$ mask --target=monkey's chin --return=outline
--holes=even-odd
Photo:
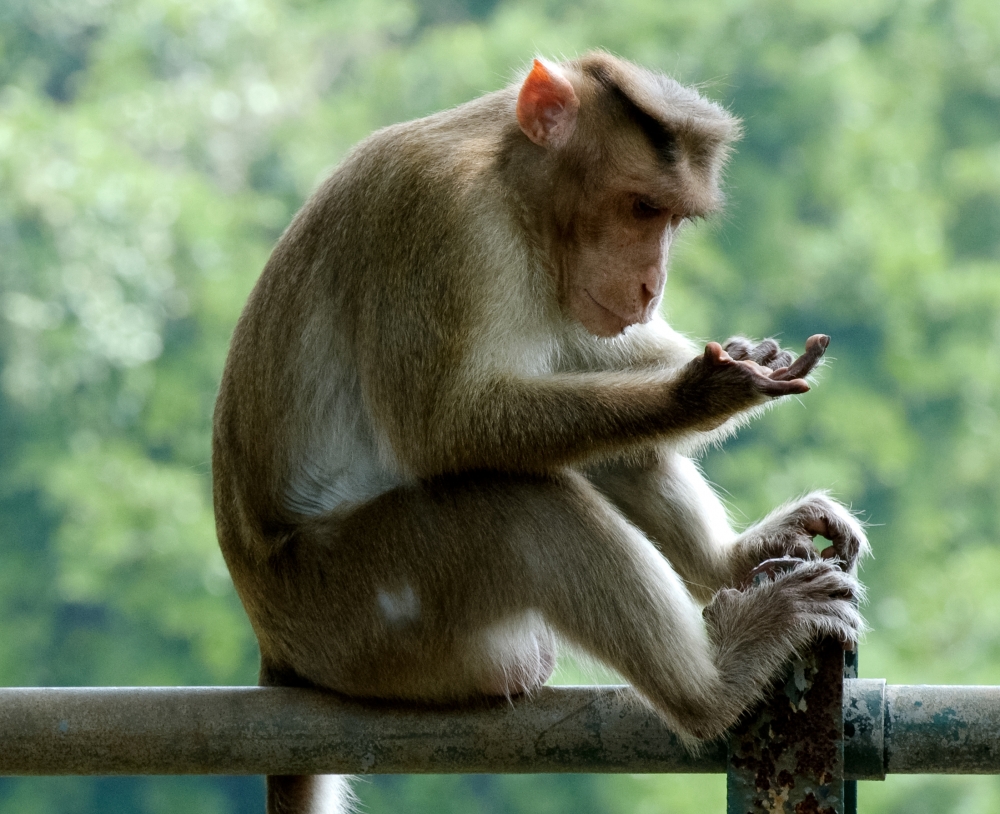
[[[641,314],[635,317],[624,317],[601,305],[586,289],[582,289],[582,295],[576,298],[571,309],[573,315],[591,335],[603,338],[613,338],[619,336],[631,325],[649,321],[645,314]]]

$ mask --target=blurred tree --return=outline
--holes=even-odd
[[[230,330],[273,242],[314,185],[353,143],[383,124],[429,113],[504,84],[535,52],[556,56],[600,46],[695,82],[745,118],[747,134],[729,174],[730,203],[722,219],[689,231],[674,260],[666,307],[672,322],[699,337],[778,334],[792,347],[817,330],[833,335],[832,362],[815,392],[770,414],[705,460],[710,476],[729,490],[735,516],[753,519],[784,498],[825,486],[867,513],[877,557],[866,569],[873,629],[864,650],[863,672],[898,682],[1000,682],[1000,552],[996,539],[1000,499],[1000,311],[1000,7],[992,0],[727,0],[721,3],[644,0],[421,0],[331,0],[7,0],[0,8],[0,614],[0,680],[9,685],[252,683],[257,662],[253,639],[213,541],[208,464],[211,408]],[[724,808],[721,777],[547,777],[381,778],[359,784],[366,811],[701,812]],[[257,778],[0,779],[0,812],[243,812],[260,805]],[[886,812],[1000,811],[1000,782],[993,778],[892,778],[862,787],[862,809]],[[559,677],[579,680],[572,662]]]

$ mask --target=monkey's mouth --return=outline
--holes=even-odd
[[[601,304],[586,288],[582,290],[593,307],[591,310],[596,312],[597,319],[581,319],[585,327],[596,335],[606,337],[616,336],[620,334],[629,326],[640,322],[648,321],[644,312],[632,317],[625,317]]]

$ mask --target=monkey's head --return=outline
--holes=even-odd
[[[592,333],[606,338],[618,335],[629,326],[651,320],[660,304],[666,279],[666,267],[671,243],[684,221],[708,215],[721,206],[720,175],[732,142],[739,137],[739,122],[719,106],[673,80],[597,52],[561,66],[537,60],[519,90],[516,111],[521,131],[534,145],[536,157],[543,164],[534,181],[546,199],[547,246],[551,247],[551,263],[562,307]]]

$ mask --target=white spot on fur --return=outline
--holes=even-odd
[[[484,685],[482,689],[489,694],[510,695],[533,691],[548,678],[555,666],[556,648],[555,638],[541,614],[532,609],[492,625],[482,632],[479,644],[478,660]]]
[[[524,643],[530,640],[533,635],[539,635],[548,630],[543,616],[538,611],[529,610],[506,619],[491,626],[484,631],[483,638],[486,649],[493,653],[502,654],[505,659],[511,660],[524,649]]]
[[[377,602],[384,618],[393,627],[401,626],[419,619],[420,613],[420,602],[411,585],[407,584],[400,591],[392,592],[381,590],[377,592]]]

